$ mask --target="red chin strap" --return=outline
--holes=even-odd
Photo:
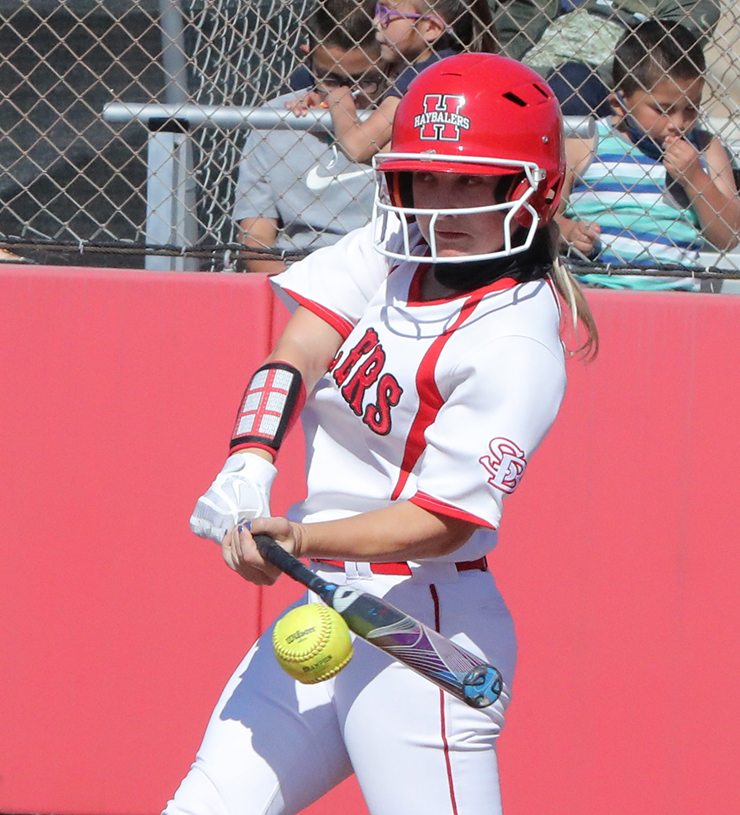
[[[230,452],[256,447],[266,450],[274,455],[279,449],[285,436],[300,414],[306,399],[306,392],[301,375],[297,368],[285,362],[276,361],[264,365],[255,372],[245,392],[237,417],[230,444]]]

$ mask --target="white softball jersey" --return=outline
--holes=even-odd
[[[549,279],[519,284],[507,277],[481,289],[432,302],[420,300],[420,283],[426,263],[388,261],[372,248],[372,226],[343,238],[338,244],[315,254],[271,280],[290,306],[303,305],[330,323],[345,338],[331,368],[308,398],[303,414],[307,453],[308,499],[291,509],[291,519],[306,522],[330,520],[384,507],[396,500],[409,500],[427,510],[475,522],[480,528],[462,548],[446,557],[454,561],[476,560],[494,548],[504,497],[516,489],[530,458],[555,420],[565,389],[564,353],[559,335],[560,312]],[[416,230],[416,250],[421,254],[426,246]]]

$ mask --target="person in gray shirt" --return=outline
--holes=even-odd
[[[369,166],[352,162],[338,149],[329,133],[278,129],[269,131],[250,131],[240,162],[233,218],[239,225],[239,240],[247,247],[288,251],[313,249],[333,243],[346,233],[367,223],[371,217],[374,194],[373,174]],[[373,107],[384,93],[387,83],[373,26],[374,2],[347,0],[325,0],[307,22],[310,40],[303,48],[314,84],[313,89],[320,94],[341,86],[352,87],[358,109]],[[245,252],[240,265],[245,271],[277,274],[287,267],[278,253],[260,258],[258,254]],[[287,102],[300,98],[305,90],[279,95],[264,107],[285,109]]]

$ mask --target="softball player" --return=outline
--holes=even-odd
[[[195,763],[167,808],[168,815],[256,815],[297,813],[354,771],[372,815],[472,815],[501,812],[496,749],[514,674],[517,647],[511,618],[485,560],[496,543],[503,498],[515,490],[532,455],[555,419],[566,384],[557,292],[590,332],[586,350],[595,351],[596,333],[587,305],[567,272],[554,260],[551,226],[564,176],[561,124],[557,102],[537,73],[500,55],[468,54],[444,59],[414,80],[396,115],[391,152],[376,156],[378,192],[373,223],[292,267],[272,282],[295,311],[275,350],[249,383],[238,416],[226,465],[196,507],[190,524],[197,534],[219,541],[228,565],[254,584],[272,584],[279,572],[259,556],[243,518],[252,518],[251,531],[267,532],[334,582],[353,583],[389,601],[499,667],[506,683],[499,701],[484,710],[472,709],[359,639],[351,663],[331,680],[315,685],[297,684],[277,667],[267,630],[237,669],[216,707]],[[301,412],[307,444],[307,498],[291,510],[290,519],[269,517],[269,494],[281,439]]]

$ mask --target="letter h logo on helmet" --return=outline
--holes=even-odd
[[[419,138],[423,140],[446,141],[460,141],[461,131],[470,129],[470,119],[464,116],[460,112],[465,102],[465,96],[461,95],[441,94],[426,94],[423,99],[424,113],[417,115],[414,120],[414,126],[420,130]]]

